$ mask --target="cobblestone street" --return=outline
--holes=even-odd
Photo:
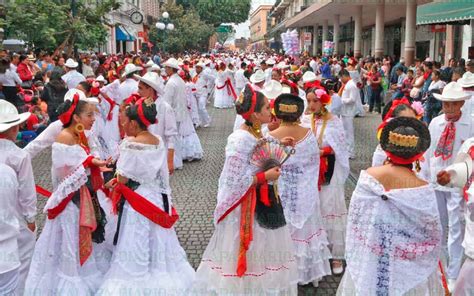
[[[221,110],[210,108],[210,113],[213,120],[211,127],[199,130],[198,132],[205,154],[204,159],[198,162],[186,163],[183,170],[177,171],[171,179],[174,203],[180,214],[180,219],[177,223],[176,229],[182,245],[186,251],[190,262],[196,269],[213,231],[213,214],[216,199],[218,180],[224,161],[224,149],[227,137],[232,131],[235,111],[231,110]],[[351,162],[351,177],[346,184],[346,199],[349,199],[360,171],[370,165],[373,151],[376,145],[375,130],[380,121],[380,114],[355,119],[356,143],[356,159]],[[36,157],[33,161],[36,183],[50,190],[51,189],[50,162],[50,150],[48,149]],[[316,289],[309,285],[299,288],[299,295],[334,295],[341,277],[330,276],[325,278]],[[39,209],[41,214],[45,200],[40,196]],[[44,223],[44,215],[40,214],[39,228],[41,229]]]

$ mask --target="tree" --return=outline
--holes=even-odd
[[[251,0],[178,0],[177,3],[181,5],[186,9],[193,7],[196,9],[201,19],[202,20],[216,28],[223,23],[240,23],[245,22],[248,18],[251,6]]]
[[[200,17],[192,7],[186,10],[180,5],[169,4],[171,5],[166,5],[165,9],[170,15],[170,21],[174,24],[175,28],[173,31],[167,31],[159,30],[155,27],[151,28],[148,34],[150,41],[162,49],[165,44],[166,51],[173,52],[181,52],[186,50],[201,49],[207,48],[207,43],[208,39],[214,31],[212,27],[200,20]]]
[[[67,48],[70,55],[75,45],[82,50],[94,47],[98,44],[105,41],[107,36],[107,29],[104,17],[107,12],[119,8],[118,0],[109,0],[97,1],[96,5],[91,6],[80,0],[17,0],[7,2],[6,11],[6,36],[9,38],[15,37],[27,41],[29,45],[46,50],[55,50],[56,54]]]

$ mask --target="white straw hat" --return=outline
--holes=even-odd
[[[451,82],[444,87],[442,94],[433,94],[435,98],[441,101],[449,102],[462,101],[469,99],[471,96],[465,92],[460,84],[456,82]]]
[[[162,93],[163,91],[159,83],[159,76],[157,73],[153,72],[147,72],[145,75],[141,76],[135,74],[134,77],[139,80],[153,88],[158,94]]]
[[[24,122],[29,118],[31,114],[30,112],[26,112],[19,114],[17,108],[11,103],[5,100],[0,99],[0,133],[6,131],[12,127],[16,126]]]
[[[281,83],[275,80],[272,80],[265,84],[265,85],[262,91],[263,94],[269,99],[275,99],[281,94],[282,94],[283,89]]]
[[[70,68],[76,68],[78,67],[78,63],[76,62],[71,58],[67,59],[67,60],[65,64],[65,67]]]
[[[449,186],[457,188],[463,188],[469,179],[472,173],[472,164],[473,166],[472,160],[469,154],[460,152],[456,157],[453,164],[447,167],[445,171],[449,173],[450,177],[450,181]]]
[[[251,74],[250,81],[253,83],[258,83],[262,82],[266,80],[265,73],[261,70],[257,70],[252,76]]]
[[[124,73],[123,72],[122,77],[126,77],[126,76],[135,72],[137,72],[143,70],[143,68],[130,63],[125,66]]]
[[[178,60],[175,59],[175,58],[171,58],[169,59],[164,63],[163,64],[164,67],[168,67],[173,68],[178,70],[180,69]]]

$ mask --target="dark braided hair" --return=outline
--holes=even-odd
[[[417,114],[417,112],[410,106],[405,104],[401,104],[396,107],[395,108],[392,113],[392,118],[400,117],[399,116],[399,114],[404,111],[407,110],[412,110],[416,116]],[[382,112],[382,119],[383,121],[385,117],[389,111],[392,106],[392,101],[388,103],[387,103],[384,108]]]
[[[249,111],[251,107],[252,97],[252,91],[248,83],[245,87],[243,93],[239,96],[243,96],[243,99],[241,103],[240,97],[236,100],[235,106],[237,114],[241,115]],[[264,95],[260,92],[256,91],[256,104],[254,112],[261,112],[262,109],[264,105],[264,99],[265,99]],[[246,125],[251,125],[251,123],[246,120]]]
[[[132,105],[126,109],[126,115],[129,119],[130,121],[134,120],[138,123],[139,127],[143,130],[147,130],[147,126],[143,123],[139,117],[138,112],[138,105]],[[156,120],[157,113],[156,106],[154,103],[148,106],[147,105],[144,101],[141,102],[142,106],[144,115],[146,119],[150,122],[155,122]]]
[[[58,106],[57,111],[56,109],[57,114],[61,115],[69,110],[72,104],[72,100],[67,100]],[[83,101],[79,100],[75,109],[73,113],[74,116],[74,114],[79,116],[81,113],[85,112],[85,110],[88,104],[86,101]],[[71,115],[71,120],[67,123],[62,125],[64,128],[68,128],[71,125],[72,121],[72,117]]]

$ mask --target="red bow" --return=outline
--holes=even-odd
[[[79,101],[79,94],[77,93],[75,93],[72,102],[72,104],[68,110],[68,111],[65,112],[58,116],[59,120],[65,125],[69,123],[70,123],[72,116],[76,108]]]
[[[136,93],[133,94],[124,101],[124,104],[127,105],[134,105],[137,101],[141,99],[140,95]]]

